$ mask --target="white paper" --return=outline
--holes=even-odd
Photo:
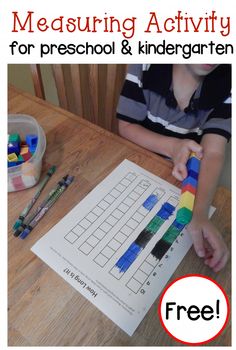
[[[115,265],[119,259],[126,251],[166,201],[177,207],[180,193],[179,189],[131,162],[125,160],[43,237],[32,247],[32,251],[121,328],[131,336],[134,332],[193,243],[184,229],[160,261],[151,254],[152,249],[164,234],[175,218],[175,213],[160,227],[124,274]],[[158,194],[158,201],[150,212],[144,208],[143,203],[153,193]]]

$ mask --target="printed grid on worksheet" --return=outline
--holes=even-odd
[[[100,216],[105,213],[109,206],[119,198],[123,192],[127,190],[137,177],[136,173],[129,172],[126,176],[121,179],[104,198],[102,198],[92,210],[81,220],[65,235],[65,239],[73,245],[83,233],[94,223],[95,223]],[[91,251],[105,235],[108,231],[106,230],[112,226],[108,223],[104,222],[103,226],[96,230],[92,236],[88,238],[84,245],[80,250],[85,254],[89,254]],[[115,219],[119,219],[119,215],[121,218],[123,214],[128,207],[128,205],[123,202],[123,211],[120,210],[121,208],[117,211]]]
[[[114,233],[108,242],[102,246],[100,250],[92,260],[99,266],[104,267],[132,234],[139,227],[150,212],[143,204],[147,198],[153,195],[158,196],[158,203],[165,194],[165,191],[159,186],[145,196],[147,191],[154,182],[132,172],[130,172],[125,176],[101,199],[97,203],[64,237],[69,244],[76,245],[77,249],[85,255],[89,256],[107,234],[113,230]],[[130,278],[126,285],[132,292],[137,293],[146,282],[160,261],[150,253]],[[139,201],[142,196],[142,200],[139,206],[122,226],[118,225],[123,216],[128,213],[134,204]],[[122,278],[124,272],[119,271],[115,265],[109,271],[110,275],[118,280]],[[116,202],[123,193],[128,193],[116,207],[106,216],[106,212],[109,207]],[[94,228],[80,245],[76,244],[79,238],[83,236],[93,224]],[[104,215],[104,220],[96,226],[96,222],[101,215]],[[166,201],[177,203],[176,198],[171,197]],[[138,178],[139,180],[130,192],[129,188]],[[119,228],[116,230],[116,225]]]
[[[146,257],[126,284],[126,285],[130,290],[136,294],[146,285],[148,286],[150,284],[149,279],[150,275],[156,276],[157,272],[154,271],[158,265],[161,268],[163,264],[163,259],[168,260],[169,256],[167,251],[166,253],[162,259],[160,260],[154,257],[151,253]],[[180,239],[183,237],[184,233],[182,231],[179,236],[175,241],[174,244],[179,244]],[[169,248],[170,254],[174,249],[173,245]],[[117,270],[116,273],[117,275]]]

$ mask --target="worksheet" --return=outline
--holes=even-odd
[[[184,228],[173,225],[180,194],[179,189],[128,160],[125,160],[98,185],[56,225],[32,247],[32,251],[129,335],[132,335],[152,305],[191,246],[192,242]]]

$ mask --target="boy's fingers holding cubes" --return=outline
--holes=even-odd
[[[187,145],[189,153],[194,152],[195,152],[197,157],[200,159],[202,158],[203,154],[203,147],[201,145],[194,141],[190,140],[189,139],[188,145]]]
[[[172,174],[176,179],[180,181],[184,180],[185,177],[186,179],[187,174],[187,170],[185,164],[183,163],[179,163],[175,165],[173,169]]]

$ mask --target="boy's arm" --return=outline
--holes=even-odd
[[[194,141],[187,139],[179,139],[174,137],[170,137],[158,134],[152,131],[147,129],[140,125],[135,123],[129,123],[119,119],[119,131],[120,135],[129,140],[149,150],[166,156],[172,159],[174,166],[174,175],[178,180],[182,181],[187,175],[186,164],[188,159],[191,152],[195,152],[200,159],[202,155],[202,148],[199,144]]]
[[[226,140],[223,136],[212,134],[207,134],[203,136],[201,144],[203,147],[203,156],[201,162],[201,166],[199,175],[198,186],[193,213],[192,220],[188,226],[188,230],[191,234],[193,239],[194,247],[198,255],[205,258],[205,263],[211,267],[215,271],[219,271],[226,264],[228,257],[228,250],[219,232],[208,219],[209,208],[212,202],[213,198],[224,163]]]

